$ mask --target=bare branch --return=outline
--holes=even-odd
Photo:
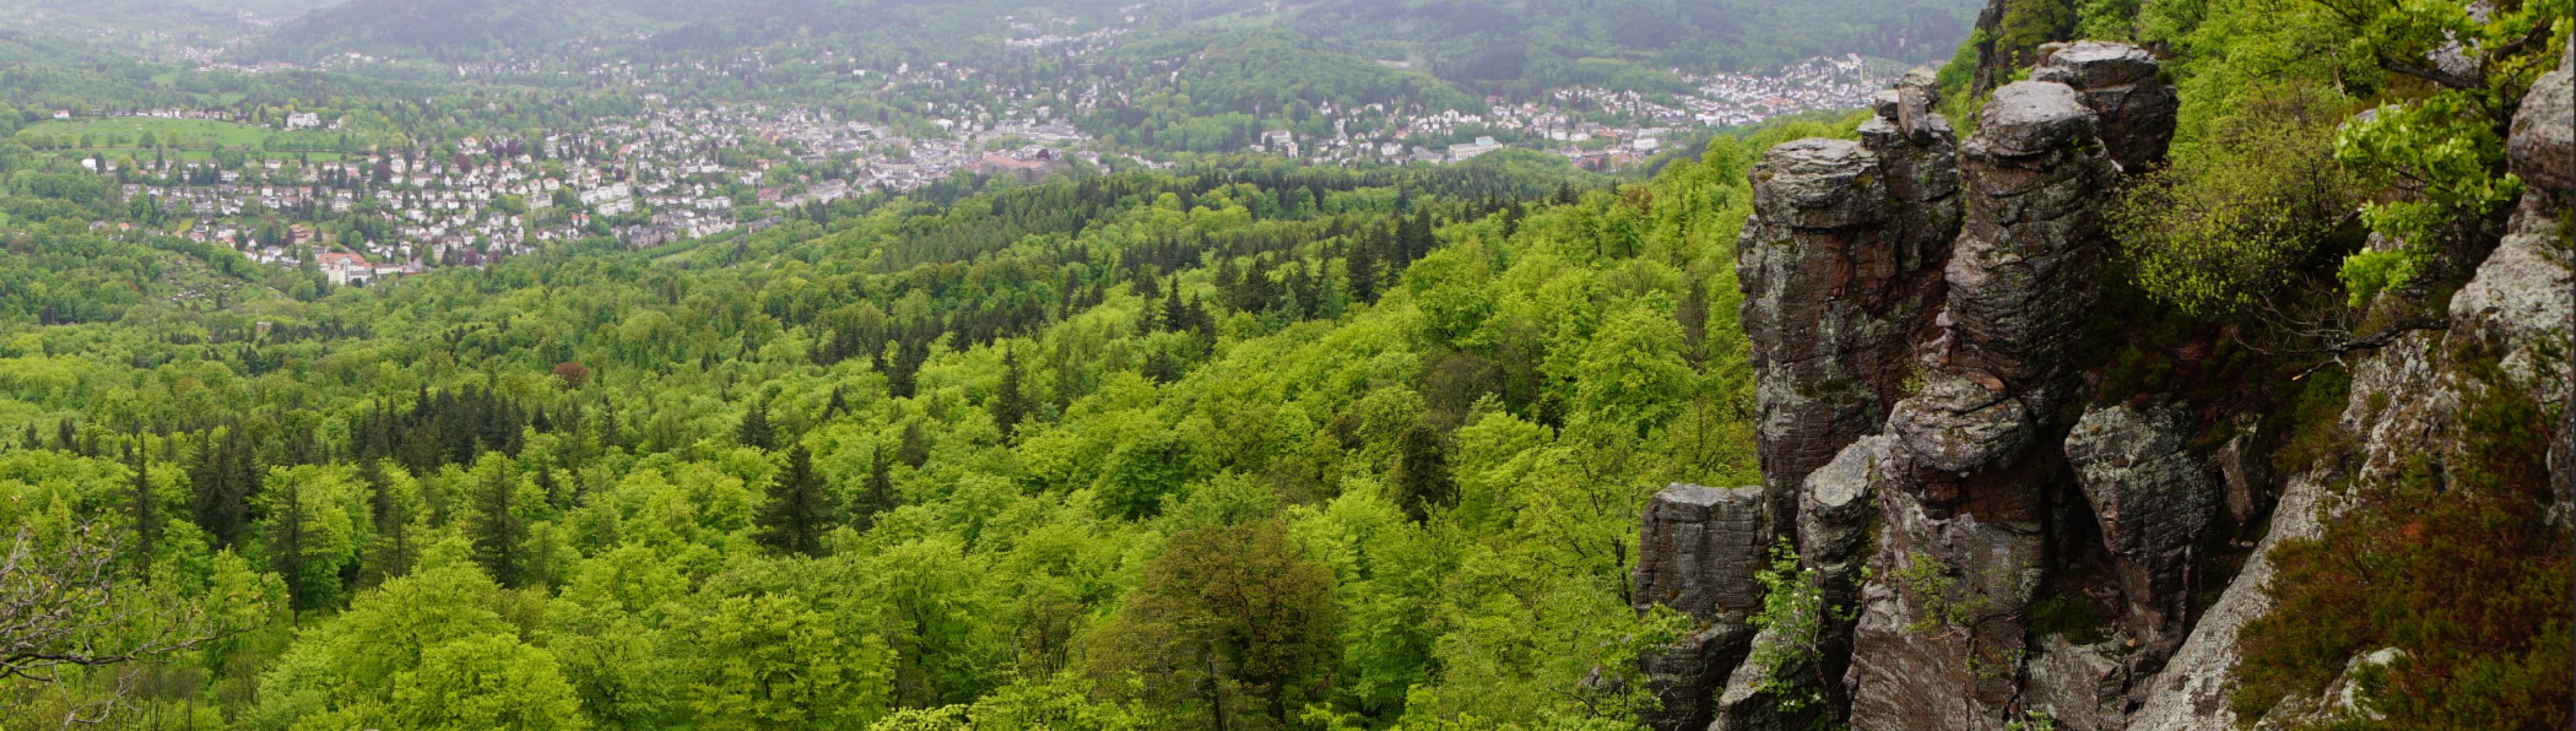
[[[231,633],[214,625],[195,604],[129,582],[120,570],[118,537],[83,523],[56,535],[40,535],[33,526],[21,524],[0,564],[0,688],[14,679],[44,685],[62,696],[67,715],[63,726],[99,724],[117,710],[133,707],[126,700],[134,688],[132,673],[119,675],[103,694],[76,692],[66,670],[163,661]]]

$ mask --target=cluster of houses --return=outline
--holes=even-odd
[[[594,222],[626,246],[641,248],[706,237],[743,226],[744,205],[794,207],[839,200],[877,189],[909,191],[961,171],[1037,178],[1069,166],[1074,158],[1099,162],[1094,152],[1066,153],[1054,146],[1076,146],[1088,140],[1068,123],[1016,120],[990,125],[963,124],[953,139],[884,138],[876,125],[835,119],[829,112],[759,107],[681,109],[658,107],[641,118],[603,122],[585,130],[508,143],[472,137],[428,144],[469,155],[408,151],[317,162],[270,157],[227,168],[213,161],[160,158],[92,169],[124,179],[123,193],[194,221],[178,231],[184,238],[236,248],[253,261],[292,268],[314,263],[334,284],[359,286],[438,266],[477,265],[601,231]],[[723,153],[753,140],[766,142],[807,163],[833,162],[842,180],[771,177],[775,161]],[[385,225],[360,227],[385,234],[372,240],[336,240],[309,224],[336,216],[371,217]],[[158,109],[134,115],[177,118],[223,118],[220,112]],[[303,221],[264,238],[262,221]]]

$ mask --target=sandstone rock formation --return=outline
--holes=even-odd
[[[2163,404],[2143,409],[2120,405],[2089,411],[2068,436],[2064,448],[2111,559],[2126,608],[2126,631],[2140,646],[2131,663],[2152,672],[2182,639],[2198,548],[2218,509],[2222,490],[2206,461],[2185,448],[2192,431],[2188,416],[2178,404]]]
[[[2353,386],[2338,426],[2351,448],[2302,472],[2273,475],[2269,458],[2277,441],[2257,415],[2164,395],[2098,405],[2081,348],[2107,248],[2101,212],[2125,174],[2159,163],[2171,138],[2177,102],[2148,51],[2121,44],[2089,42],[2044,47],[2031,80],[1996,88],[1972,137],[1956,142],[1929,77],[1912,75],[1880,97],[1857,142],[1807,140],[1778,146],[1754,170],[1755,212],[1738,247],[1744,324],[1755,348],[1762,518],[1715,521],[1706,498],[1677,495],[1650,508],[1636,595],[1701,617],[1702,632],[1648,663],[1667,708],[1656,729],[1766,731],[1837,719],[1860,731],[2001,731],[2045,714],[2072,731],[2170,731],[2235,727],[2228,701],[2237,684],[2238,631],[2271,608],[2265,590],[2281,543],[2318,536],[2353,501],[2347,486],[2447,455],[2465,438],[2459,412],[2475,383],[2466,358],[2493,358],[2518,379],[2563,369],[2576,316],[2576,254],[2562,244],[2576,171],[2576,50],[2536,83],[2513,122],[2507,150],[2526,195],[2494,245],[2447,302],[2448,328],[2409,332],[2345,358]],[[1814,642],[1819,652],[1775,668],[1742,661],[1749,650],[1784,640],[1743,624],[1762,598],[1711,587],[1717,576],[1752,576],[1772,536],[1792,538],[1835,612]],[[2576,409],[2565,410],[2548,456],[2560,526],[2576,523]],[[2319,719],[2356,708],[2356,682],[2278,705],[2273,714]],[[2039,598],[2105,609],[2102,627],[2033,629]],[[1816,684],[1826,703],[1785,712],[1773,683]],[[2207,551],[2251,546],[2234,575],[2202,576]],[[2576,397],[2562,370],[2536,396],[2563,405]],[[1712,557],[1699,569],[1668,566],[1665,554]],[[2222,587],[2214,604],[2195,608],[2195,589]],[[1744,539],[1709,539],[1706,530],[1743,530]],[[2238,532],[2261,529],[2260,542],[2233,543]],[[1729,506],[1758,501],[1737,489]],[[2352,668],[2391,660],[2355,657]]]
[[[1897,97],[1863,128],[1863,141],[1803,140],[1774,147],[1754,168],[1755,216],[1745,227],[1738,247],[1740,286],[1746,296],[1741,315],[1752,341],[1751,360],[1759,376],[1756,419],[1769,436],[1759,442],[1770,515],[1776,525],[1790,525],[1799,481],[1853,440],[1876,430],[1912,370],[1911,346],[1926,333],[1942,284],[1939,272],[1957,224],[1954,154],[1947,122],[1930,112],[1938,91],[1927,75],[1917,74],[1899,85]],[[1901,132],[1904,118],[1913,118],[1914,134]]]
[[[1656,729],[1701,729],[1709,724],[1711,707],[1723,681],[1744,656],[1755,632],[1748,621],[1762,603],[1762,586],[1756,579],[1770,534],[1764,513],[1761,488],[1723,489],[1676,483],[1657,493],[1648,504],[1641,529],[1640,560],[1631,577],[1635,608],[1642,613],[1660,604],[1690,615],[1698,625],[1681,642],[1640,660],[1651,691],[1664,703],[1643,720]]]
[[[2097,133],[2113,159],[2132,173],[2162,161],[2171,140],[2179,107],[2179,96],[2159,78],[2159,66],[2151,53],[2132,45],[2098,41],[2081,41],[2070,44],[2042,46],[2043,59],[2034,67],[2030,80],[2061,83],[2082,93],[2084,104],[2095,111],[2102,121]]]

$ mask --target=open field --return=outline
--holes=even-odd
[[[97,147],[125,148],[138,147],[136,143],[143,134],[151,134],[165,145],[187,149],[210,149],[216,146],[258,147],[272,137],[285,133],[276,130],[222,121],[141,117],[116,117],[45,121],[26,127],[26,132],[59,138],[89,135],[95,139]],[[179,135],[181,145],[167,145],[173,133]]]
[[[256,159],[285,159],[303,155],[316,162],[337,161],[344,157],[337,151],[264,150],[272,140],[291,141],[302,147],[330,146],[340,133],[325,131],[289,132],[223,121],[140,117],[115,117],[44,121],[27,127],[20,134],[52,137],[56,142],[55,152],[85,155],[95,153],[116,157],[131,154],[139,159],[152,157],[155,148],[142,144],[147,133],[165,157],[188,161],[208,161],[216,148],[240,148]],[[90,138],[90,148],[74,147],[83,136]]]

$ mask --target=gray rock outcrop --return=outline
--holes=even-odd
[[[2162,161],[2172,138],[2180,101],[2173,88],[2161,81],[2157,59],[2143,48],[2121,43],[2098,41],[2080,41],[2051,48],[2031,73],[2031,81],[2058,82],[2082,93],[2083,104],[2095,111],[2102,121],[2097,133],[2113,159],[2128,171],[2138,171]]]
[[[2513,122],[2506,151],[2527,190],[2510,221],[2482,223],[2486,243],[2420,288],[2383,295],[2381,313],[2425,316],[2423,296],[2447,292],[2447,328],[2406,331],[2342,354],[2352,386],[2336,428],[2349,447],[2274,476],[2274,449],[2316,438],[2311,423],[2275,435],[2262,416],[2205,393],[2083,409],[2102,374],[2086,375],[2085,331],[2107,254],[2103,212],[2124,174],[2160,164],[2172,137],[2178,101],[2148,51],[2116,43],[2046,45],[2030,80],[1995,88],[1972,136],[1959,141],[1937,114],[1938,85],[1917,73],[1880,96],[1856,143],[1810,139],[1777,147],[1754,172],[1755,214],[1738,249],[1745,327],[1753,343],[1766,534],[1794,535],[1803,567],[1815,571],[1829,608],[1857,608],[1857,620],[1827,622],[1814,656],[1776,668],[1741,661],[1747,651],[1785,639],[1712,620],[1703,646],[1726,645],[1716,665],[1691,665],[1717,693],[1685,700],[1710,731],[1791,728],[1837,719],[1860,731],[2002,731],[2042,711],[2074,731],[2180,731],[2262,722],[2233,716],[2239,630],[2268,611],[2275,550],[2286,541],[2314,538],[2355,499],[2347,490],[2422,464],[2441,485],[2486,357],[2515,379],[2555,373],[2533,396],[2560,406],[2576,400],[2564,371],[2576,318],[2576,252],[2564,245],[2576,168],[2576,50],[2536,83]],[[2576,409],[2564,410],[2546,455],[2560,528],[2576,523]],[[2062,600],[2109,609],[2108,636],[2031,626],[2035,612],[2060,621],[2090,611]],[[1837,669],[1814,716],[1788,711],[1776,696]],[[2360,705],[2335,690],[2284,702],[2278,714],[2343,713]],[[2251,548],[2233,577],[2196,574]],[[2203,417],[2221,420],[2224,438],[2197,445]],[[2195,609],[2194,592],[2222,581],[2215,603]],[[1744,554],[1748,577],[1762,560],[1757,542]]]
[[[1697,730],[1707,727],[1720,686],[1741,661],[1755,632],[1748,621],[1763,603],[1762,585],[1756,580],[1770,536],[1760,487],[1724,489],[1676,483],[1654,495],[1643,515],[1638,564],[1631,574],[1634,608],[1642,614],[1658,604],[1689,614],[1697,623],[1692,632],[1676,645],[1645,655],[1639,661],[1649,689],[1662,703],[1660,709],[1640,718],[1658,731]]]
[[[2130,660],[2151,673],[2180,641],[2188,623],[2189,595],[2194,587],[2192,569],[2206,532],[2218,510],[2222,489],[2205,460],[2185,448],[2192,433],[2188,415],[2177,405],[2165,404],[2142,409],[2121,405],[2090,410],[2069,433],[2064,450],[2098,526],[2104,548],[2109,554],[2126,608],[2123,627],[2140,649]]]
[[[1931,111],[1939,95],[1928,73],[1917,73],[1884,95],[1878,115],[1863,125],[1860,142],[1814,139],[1784,143],[1767,152],[1753,172],[1755,217],[1748,221],[1738,246],[1739,286],[1746,295],[1740,315],[1752,342],[1750,359],[1757,376],[1757,444],[1773,523],[1787,527],[1794,520],[1798,482],[1855,439],[1876,431],[1913,370],[1912,347],[1931,333],[1931,313],[1942,296],[1941,268],[1958,225],[1956,150],[1947,122]]]

